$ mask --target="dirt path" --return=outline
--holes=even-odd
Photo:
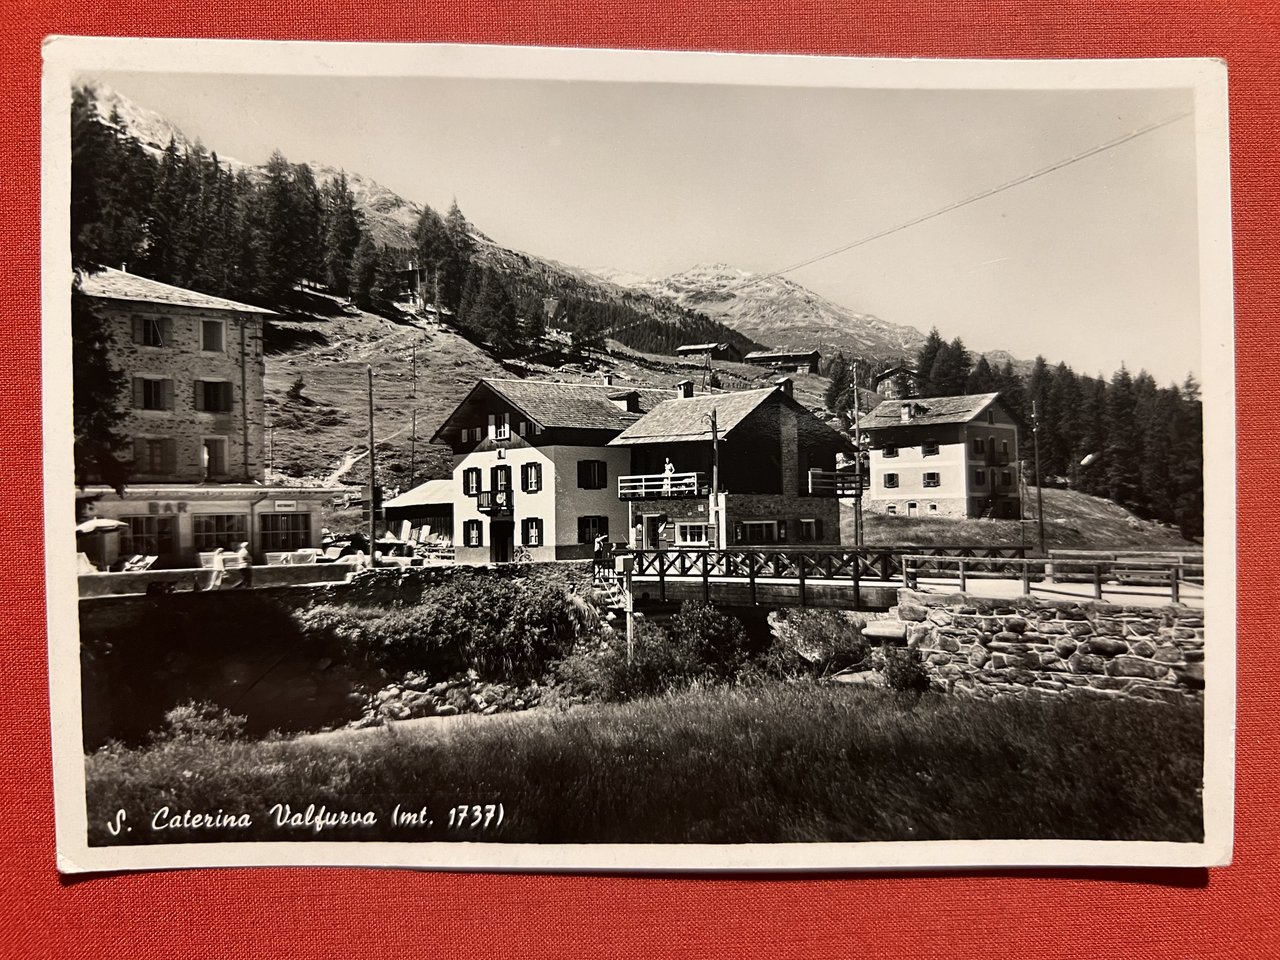
[[[357,453],[354,447],[346,453],[335,471],[326,476],[325,483],[331,486],[341,483],[341,478],[347,474],[355,465],[368,456],[368,447]],[[392,433],[376,439],[377,442],[386,442],[394,439],[404,432],[408,427],[404,427]]]

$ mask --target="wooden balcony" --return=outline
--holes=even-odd
[[[511,490],[481,491],[477,497],[477,508],[480,512],[493,517],[510,517],[513,512],[513,499]]]
[[[624,500],[690,498],[709,495],[709,486],[703,473],[697,472],[682,473],[620,476],[618,480],[618,497]]]
[[[808,471],[806,493],[810,496],[841,497],[854,497],[857,492],[858,477],[852,472],[812,469]],[[863,472],[862,484],[864,491],[869,485],[870,477],[869,472]]]

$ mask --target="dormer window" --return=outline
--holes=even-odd
[[[911,403],[903,403],[901,406],[901,422],[910,422],[914,415],[913,406]]]
[[[505,412],[490,416],[493,429],[493,437],[497,440],[505,440],[511,437],[510,414]]]

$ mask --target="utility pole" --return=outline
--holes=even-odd
[[[860,358],[854,358],[853,399],[855,454],[854,534],[855,532],[855,549],[860,549],[864,545],[862,500],[863,494],[862,471],[862,449],[860,429],[860,400],[858,383]]]
[[[409,487],[412,488],[416,485],[416,407],[412,412],[411,447],[411,459],[410,468]]]
[[[376,567],[375,537],[376,533],[376,514],[375,507],[377,484],[374,421],[373,373],[371,363],[367,366],[368,388],[368,442],[369,464],[369,496],[368,500],[369,514],[368,530],[370,567]]]
[[[1036,402],[1032,400],[1033,443],[1037,497],[1037,518],[1039,550],[1042,555],[1046,553],[1045,544],[1045,534],[1043,512],[1043,505],[1039,450],[1038,442],[1039,422]]]
[[[712,439],[712,475],[710,491],[710,517],[714,533],[714,542],[710,544],[712,549],[719,549],[721,545],[720,529],[720,521],[718,507],[719,438],[718,429],[717,410],[713,408],[708,416],[710,423]]]
[[[411,346],[411,398],[416,398],[416,339]]]

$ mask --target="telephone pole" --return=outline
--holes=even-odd
[[[374,417],[373,373],[371,363],[367,366],[368,388],[368,442],[369,464],[369,490],[368,505],[369,515],[368,530],[370,567],[376,567],[376,554],[374,546],[376,533],[376,512],[377,486]]]
[[[721,545],[720,529],[720,521],[718,507],[719,440],[717,412],[715,408],[705,417],[709,420],[712,438],[712,472],[709,503],[711,524],[714,531],[714,541],[708,545],[713,549],[719,549]]]
[[[1043,556],[1045,552],[1045,530],[1044,526],[1042,488],[1040,470],[1040,461],[1038,441],[1039,427],[1038,412],[1036,402],[1032,400],[1033,442],[1037,504],[1037,518],[1039,551]]]
[[[854,528],[855,549],[861,549],[864,544],[862,500],[863,495],[862,468],[862,449],[860,429],[860,400],[858,383],[860,358],[854,358],[853,397],[853,407],[855,458]]]

